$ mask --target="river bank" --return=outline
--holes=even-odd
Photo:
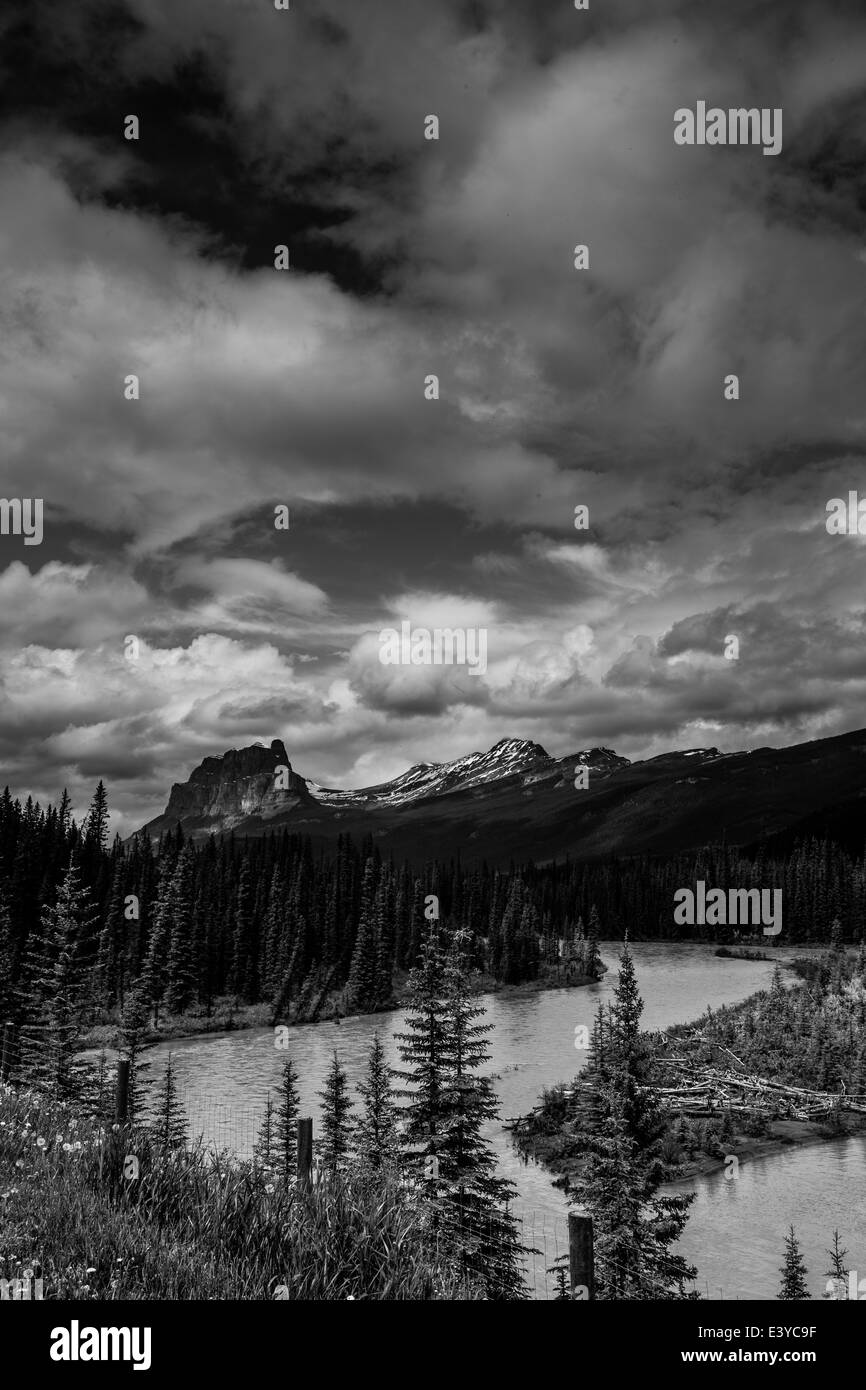
[[[172,1040],[276,1026],[294,1027],[388,1014],[405,1008],[409,999],[408,971],[397,971],[394,976],[392,996],[370,1015],[348,1009],[345,989],[332,991],[317,1011],[315,1018],[295,1017],[274,1020],[274,1007],[271,1003],[239,1004],[234,997],[229,996],[213,999],[210,1011],[201,1010],[179,1015],[163,1014],[155,1028],[152,1024],[144,1031],[142,1042],[147,1047]],[[479,996],[493,995],[509,999],[520,999],[549,990],[571,990],[598,983],[598,979],[554,970],[534,979],[515,984],[506,984],[483,972],[476,972],[471,979],[472,991]],[[91,1027],[82,1038],[83,1049],[89,1053],[103,1049],[112,1053],[120,1047],[119,1019]],[[609,968],[604,964],[601,979]]]

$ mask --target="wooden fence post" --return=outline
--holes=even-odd
[[[312,1184],[313,1140],[312,1118],[298,1118],[297,1123],[297,1175],[299,1188],[310,1191]]]
[[[593,1223],[591,1217],[569,1213],[568,1219],[571,1298],[579,1301],[594,1300],[594,1264]]]
[[[128,1059],[119,1059],[117,1066],[116,1112],[116,1122],[123,1125],[126,1121],[128,1114],[128,1098],[130,1063]]]
[[[0,1080],[5,1081],[11,1072],[13,1055],[14,1037],[14,1024],[8,1020],[4,1025],[2,1047],[2,1054],[0,1054]]]

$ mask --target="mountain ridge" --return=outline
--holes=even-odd
[[[329,788],[292,770],[282,739],[205,758],[185,783],[174,783],[165,812],[142,828],[154,841],[179,824],[194,840],[225,832],[253,836],[284,828],[309,836],[316,845],[330,845],[340,834],[371,835],[383,851],[423,860],[454,855],[493,863],[561,858],[596,859],[615,854],[670,853],[720,841],[747,844],[790,829],[816,815],[831,816],[834,806],[866,798],[866,730],[787,747],[723,753],[714,747],[673,750],[635,763],[602,746],[555,758],[533,740],[501,739],[484,753],[476,751],[447,763],[417,763],[389,781],[358,789]],[[587,770],[588,779],[576,779],[579,767]]]

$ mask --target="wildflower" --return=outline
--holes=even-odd
[[[59,1144],[63,1142],[63,1137],[62,1133],[57,1133],[55,1136],[55,1142]]]
[[[64,1142],[62,1146],[64,1152],[73,1152],[73,1145],[68,1142]]]
[[[36,1141],[38,1148],[44,1149],[47,1145],[47,1141],[44,1137],[39,1136]]]
[[[96,1267],[88,1267],[85,1271],[87,1275],[93,1274],[97,1272]]]

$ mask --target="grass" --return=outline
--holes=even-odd
[[[17,1279],[26,1267],[42,1280],[44,1299],[217,1300],[287,1298],[293,1300],[418,1300],[468,1297],[457,1272],[439,1255],[421,1204],[394,1177],[359,1171],[322,1180],[307,1194],[258,1166],[196,1146],[165,1150],[145,1131],[100,1125],[67,1104],[0,1084],[0,1278]],[[125,1156],[137,1158],[138,1177],[123,1177]]]

